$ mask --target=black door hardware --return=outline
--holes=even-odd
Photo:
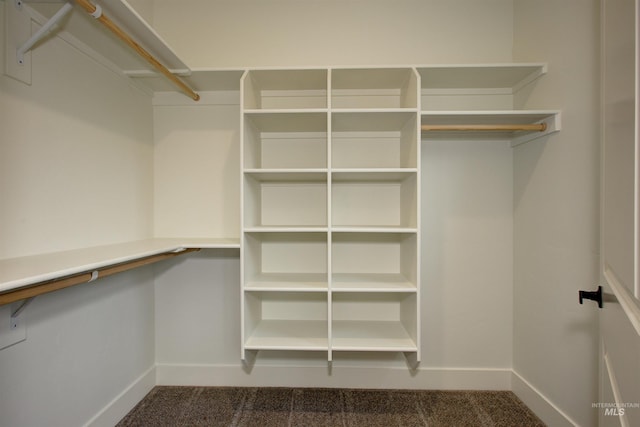
[[[603,299],[602,286],[598,286],[597,291],[587,291],[579,290],[579,303],[583,305],[583,299],[593,300],[598,303],[598,307],[601,308],[603,307]]]

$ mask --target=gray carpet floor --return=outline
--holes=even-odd
[[[510,391],[436,391],[282,388],[188,387],[159,386],[154,388],[117,426],[251,426],[262,427],[301,426],[308,427],[319,426],[364,427],[414,426],[445,427],[484,426],[501,427],[536,427],[545,425]]]

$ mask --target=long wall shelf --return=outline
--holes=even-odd
[[[241,246],[238,239],[210,239],[200,238],[190,239],[168,238],[164,239],[158,238],[101,246],[0,260],[0,305],[11,302],[9,294],[38,284],[97,270],[107,267],[135,261],[161,254],[179,253],[187,249],[237,249]]]

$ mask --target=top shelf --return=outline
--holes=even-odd
[[[126,0],[100,1],[104,13],[173,73],[179,76],[197,91],[239,91],[244,76],[248,76],[244,102],[247,109],[327,108],[336,109],[398,108],[417,108],[420,101],[415,94],[446,93],[473,91],[496,93],[513,93],[548,72],[545,63],[413,65],[393,67],[320,67],[301,69],[258,69],[244,68],[191,70],[166,42]],[[157,72],[144,60],[103,27],[96,24],[95,19],[76,5],[72,13],[64,19],[63,29],[71,38],[72,44],[90,55],[96,54],[122,72],[153,92],[175,92],[176,88]],[[65,0],[24,0],[34,12],[33,17],[42,24],[59,10]],[[276,104],[264,103],[265,95],[267,100]]]
[[[433,65],[416,68],[421,77],[421,88],[423,93],[443,91],[449,92],[457,90],[476,90],[497,92],[511,94],[516,92],[526,85],[547,73],[547,65],[543,63],[521,63],[519,64],[485,64],[473,65],[469,64],[451,65]]]
[[[110,61],[127,75],[155,75],[150,65],[107,30],[96,24],[95,19],[75,4],[73,11],[65,21],[63,29],[75,38],[85,44]],[[103,13],[130,35],[134,40],[155,57],[173,73],[182,74],[190,74],[190,69],[177,55],[161,37],[126,0],[111,0],[98,2],[103,9]],[[61,0],[53,2],[49,0],[40,2],[36,0],[26,0],[30,7],[47,19],[53,16],[66,1]]]

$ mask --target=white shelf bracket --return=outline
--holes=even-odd
[[[546,126],[545,130],[541,132],[535,132],[524,134],[526,135],[517,136],[512,139],[511,146],[514,147],[528,142],[548,135],[552,133],[559,132],[561,129],[561,114],[562,113],[558,112],[550,116],[539,122],[540,123],[544,123]]]
[[[20,65],[24,65],[24,55],[33,48],[33,46],[37,43],[63,18],[72,10],[73,6],[72,2],[67,2],[33,35],[16,50],[16,57],[17,61]],[[22,5],[22,0],[15,0],[17,9],[21,9]]]

